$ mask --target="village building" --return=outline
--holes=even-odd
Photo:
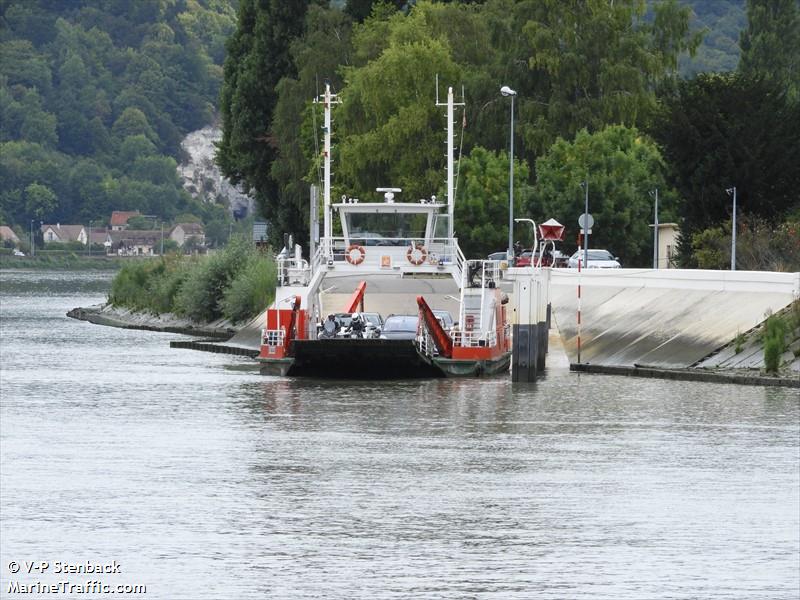
[[[5,225],[0,225],[0,241],[4,242],[8,241],[12,242],[16,245],[20,243],[20,239],[10,227]]]
[[[113,211],[111,217],[109,224],[112,231],[119,231],[127,229],[129,219],[141,215],[140,211]]]
[[[196,247],[205,245],[205,234],[203,226],[198,223],[180,223],[175,225],[169,233],[169,237],[178,244],[179,247],[183,247],[188,242],[192,240]]]
[[[679,227],[677,223],[659,223],[658,228],[658,256],[657,269],[668,269],[677,268],[677,255],[678,247]]]
[[[82,225],[63,225],[58,223],[56,224],[43,224],[41,228],[44,244],[55,243],[78,242],[85,245],[88,240],[87,229]]]
[[[152,256],[160,253],[161,235],[161,231],[141,230],[113,230],[108,232],[108,253],[120,256]]]

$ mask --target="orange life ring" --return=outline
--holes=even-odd
[[[418,266],[422,264],[426,261],[428,254],[427,250],[422,244],[418,244],[415,246],[409,247],[406,253],[406,257],[409,263],[413,265]]]
[[[346,249],[345,257],[348,262],[353,265],[358,265],[362,263],[365,258],[365,251],[363,247],[357,244],[352,244]],[[354,258],[353,251],[357,251],[357,255]]]

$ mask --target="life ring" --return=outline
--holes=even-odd
[[[363,247],[357,244],[352,244],[346,249],[345,257],[348,262],[353,265],[359,265],[364,261],[365,257],[365,251]],[[356,257],[353,256],[353,251],[357,252],[356,253]]]
[[[415,246],[409,247],[406,253],[406,257],[409,263],[413,265],[418,266],[422,264],[426,261],[428,254],[427,250],[422,244],[418,244]]]

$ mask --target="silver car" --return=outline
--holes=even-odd
[[[602,249],[588,249],[588,259],[584,264],[584,250],[577,250],[569,259],[568,264],[569,268],[578,268],[578,263],[579,259],[582,261],[581,268],[621,268],[621,265],[616,257],[613,256],[608,250]]]

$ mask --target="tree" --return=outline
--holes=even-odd
[[[741,52],[739,66],[739,71],[746,75],[758,77],[762,76],[786,87],[789,99],[793,101],[800,101],[800,5],[797,0],[747,0],[748,28],[740,33]]]
[[[616,123],[634,126],[644,124],[656,105],[655,87],[665,80],[676,75],[679,55],[686,50],[693,53],[701,39],[699,34],[689,34],[689,10],[672,0],[653,5],[653,19],[647,18],[645,1],[640,0],[542,0],[530,6],[531,13],[524,29],[532,50],[528,65],[542,83],[534,99],[520,107],[524,117],[521,123],[521,131],[528,145],[542,151],[558,136],[570,138],[580,129],[598,130],[606,124]]]
[[[459,184],[455,207],[455,234],[466,257],[471,258],[483,257],[492,252],[507,248],[508,244],[509,174],[509,158],[506,152],[497,153],[475,146],[469,155],[459,161]],[[514,213],[517,217],[528,216],[522,208],[529,203],[532,188],[527,183],[529,172],[528,165],[515,159],[514,180]],[[520,239],[527,239],[528,245],[532,242],[526,228]]]
[[[685,200],[681,205],[682,239],[689,240],[693,233],[717,225],[731,216],[732,202],[725,189],[736,186],[738,210],[776,223],[799,204],[796,188],[800,173],[800,103],[787,102],[785,88],[776,83],[735,73],[698,76],[695,80],[683,82],[663,98],[663,108],[650,132],[663,148],[665,158],[672,167],[671,181]],[[681,252],[687,257],[689,249],[682,245]]]
[[[620,256],[626,266],[646,266],[651,264],[652,244],[653,201],[648,192],[659,188],[659,222],[666,222],[676,217],[676,194],[665,182],[666,166],[654,142],[634,128],[614,125],[592,134],[585,130],[580,131],[571,143],[560,138],[536,164],[538,177],[532,201],[527,211],[543,220],[552,217],[567,226],[567,244],[572,244],[572,232],[577,233],[577,219],[585,211],[585,196],[580,184],[588,179],[589,191],[589,212],[594,218],[590,246],[609,249],[613,254]]]
[[[34,219],[43,220],[50,216],[57,207],[57,198],[54,192],[46,186],[38,183],[32,183],[25,188],[25,205],[28,215]]]
[[[271,173],[271,166],[278,154],[271,131],[272,120],[277,99],[276,86],[283,76],[295,76],[295,69],[289,53],[290,44],[302,31],[308,0],[242,0],[239,9],[237,29],[228,41],[220,108],[223,127],[223,136],[218,148],[217,160],[223,173],[235,183],[243,183],[246,190],[254,192],[262,214],[270,220],[276,220],[281,204],[278,187]]]
[[[437,76],[446,85],[456,85],[461,79],[460,69],[453,60],[446,40],[436,36],[424,20],[424,11],[414,10],[408,17],[398,14],[389,20],[388,46],[377,57],[363,66],[344,69],[346,84],[342,94],[343,105],[337,110],[339,148],[337,182],[346,193],[363,198],[369,197],[377,187],[390,185],[403,189],[404,198],[414,200],[442,192],[445,161],[442,150],[444,141],[442,111],[436,107],[433,85]],[[363,38],[355,37],[356,51]]]
[[[351,21],[343,12],[312,5],[307,14],[304,35],[293,42],[290,50],[297,72],[297,77],[283,77],[277,87],[278,96],[272,123],[273,139],[278,153],[271,167],[271,174],[278,187],[281,200],[271,228],[276,246],[283,232],[293,232],[297,242],[302,243],[306,240],[309,191],[309,183],[318,180],[311,164],[315,159],[314,136],[319,136],[319,129],[314,130],[314,118],[311,100],[319,91],[320,77],[328,78],[334,90],[342,89],[342,80],[337,74],[340,64],[347,63],[350,52]]]

